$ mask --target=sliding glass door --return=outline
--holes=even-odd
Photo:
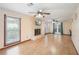
[[[19,42],[20,40],[20,34],[21,36],[20,31],[20,19],[18,18],[7,16],[6,15],[5,22],[5,45],[6,45]]]

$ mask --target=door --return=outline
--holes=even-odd
[[[20,27],[21,23],[20,22],[20,18],[11,17],[9,16],[5,16],[5,45],[7,45],[15,43],[20,42],[21,33],[20,29],[22,29]]]
[[[57,23],[53,23],[53,33],[56,34],[63,34],[63,25],[62,27],[63,24],[59,22],[55,22]]]

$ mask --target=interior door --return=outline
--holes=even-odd
[[[10,17],[11,16],[6,16],[5,21],[5,45],[6,45],[19,42],[20,40],[20,35],[21,37],[20,30],[20,18]]]

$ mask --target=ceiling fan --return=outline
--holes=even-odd
[[[36,12],[28,12],[35,15],[33,16],[36,16],[40,14],[41,15],[44,17],[46,15],[50,15],[50,13],[46,12],[43,11],[43,10],[39,10]]]

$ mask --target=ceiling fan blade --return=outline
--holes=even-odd
[[[50,15],[50,13],[42,13],[45,14]]]
[[[32,14],[36,13],[35,14],[38,12],[27,12],[30,13],[34,13]]]

